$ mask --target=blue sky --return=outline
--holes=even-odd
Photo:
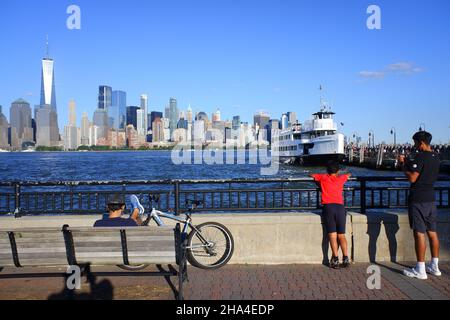
[[[0,104],[8,117],[10,102],[22,96],[33,106],[39,103],[40,85],[40,61],[45,53],[45,36],[49,34],[51,55],[55,62],[56,89],[60,128],[67,122],[67,104],[72,97],[77,103],[78,122],[83,111],[87,111],[90,119],[97,104],[98,85],[103,84],[127,91],[127,105],[138,105],[140,93],[149,93],[150,109],[163,110],[171,96],[177,97],[180,109],[186,109],[190,102],[195,111],[205,111],[209,114],[219,107],[225,119],[239,113],[243,120],[251,122],[255,110],[267,110],[273,118],[279,118],[282,112],[296,111],[299,119],[304,120],[319,108],[319,84],[325,86],[325,99],[331,103],[339,121],[344,122],[343,132],[349,136],[355,132],[366,139],[370,130],[374,130],[376,141],[393,141],[389,131],[394,126],[397,131],[397,141],[407,142],[422,122],[435,135],[435,142],[448,142],[450,137],[450,28],[449,24],[450,2],[446,0],[421,1],[307,0],[214,0],[149,1],[139,0],[117,1],[107,0],[45,0],[39,1],[1,0],[0,8]],[[382,30],[370,30],[366,28],[367,7],[373,3],[381,7]],[[67,7],[76,3],[81,9],[81,30],[66,29]]]

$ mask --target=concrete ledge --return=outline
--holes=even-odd
[[[228,227],[232,233],[235,241],[235,249],[233,257],[230,263],[243,264],[283,264],[322,263],[326,261],[331,254],[326,236],[324,232],[319,213],[282,213],[255,214],[249,213],[219,214],[194,214],[194,223],[198,224],[209,221],[213,221],[221,223]],[[365,215],[350,212],[347,217],[347,238],[349,245],[349,250],[356,262],[383,261],[415,261],[413,238],[406,212],[372,212]],[[17,219],[11,216],[0,217],[0,229],[18,229],[42,227],[52,227],[59,228],[66,224],[73,227],[92,226],[95,221],[102,216],[29,216]],[[439,210],[439,217],[438,230],[441,243],[441,260],[450,262],[450,210]]]

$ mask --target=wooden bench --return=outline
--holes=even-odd
[[[65,225],[60,229],[50,228],[46,229],[34,228],[19,230],[10,230],[0,229],[0,267],[17,267],[70,266],[78,265],[82,267],[91,266],[154,264],[167,264],[171,270],[170,276],[178,276],[178,299],[183,299],[183,283],[187,278],[186,245],[186,235],[180,231],[180,227],[178,223],[175,228],[167,227],[120,227],[96,228],[92,227],[74,228]],[[171,267],[178,264],[178,271]]]

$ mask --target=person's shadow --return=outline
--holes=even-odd
[[[105,279],[97,283],[97,278],[91,271],[89,266],[86,266],[82,273],[86,275],[86,279],[90,286],[90,293],[77,293],[76,290],[70,290],[67,285],[67,280],[70,275],[64,276],[64,289],[59,293],[54,294],[49,296],[47,300],[113,300],[114,296],[114,289],[112,284],[109,280]]]
[[[366,214],[367,220],[367,233],[369,237],[368,251],[369,257],[370,262],[374,263],[377,259],[377,242],[381,232],[382,226],[383,224],[388,242],[390,261],[393,262],[397,262],[397,244],[396,235],[399,230],[398,218],[398,214],[392,214],[384,212],[380,213]]]

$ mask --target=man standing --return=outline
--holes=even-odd
[[[431,134],[424,131],[420,131],[413,135],[414,144],[419,153],[414,155],[414,159],[408,159],[406,162],[404,156],[399,157],[399,163],[408,179],[411,184],[408,205],[408,212],[410,225],[414,235],[417,263],[415,267],[409,270],[404,270],[404,275],[423,280],[427,279],[427,273],[437,276],[441,275],[438,265],[439,255],[439,241],[437,233],[437,211],[435,201],[434,183],[436,182],[439,173],[440,161],[438,156],[431,149],[430,145],[432,138]],[[425,234],[427,234],[429,239],[431,250],[432,260],[430,264],[425,265],[425,257],[426,247]]]

